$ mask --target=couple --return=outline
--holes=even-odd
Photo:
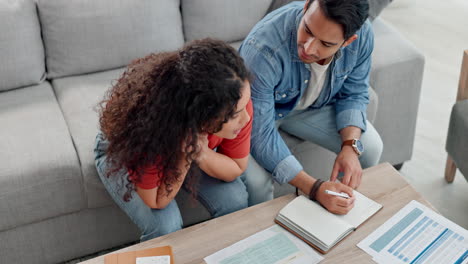
[[[271,176],[278,182],[292,184],[333,213],[346,214],[353,206],[352,189],[360,185],[362,169],[378,163],[382,150],[382,143],[378,134],[366,118],[371,53],[373,48],[373,34],[367,19],[368,5],[367,0],[309,0],[304,3],[297,2],[289,4],[269,14],[256,25],[240,47],[239,53],[223,42],[210,39],[193,41],[178,51],[149,55],[132,63],[109,92],[105,100],[101,103],[100,118],[101,131],[96,138],[95,161],[100,178],[115,201],[140,229],[142,241],[176,231],[182,227],[182,219],[174,197],[181,188],[186,188],[205,206],[214,218],[273,198]],[[278,127],[293,135],[319,144],[337,154],[330,181],[324,182],[307,174],[280,137]],[[324,189],[349,193],[351,200],[326,194]],[[340,182],[334,182],[340,172],[344,175]],[[249,160],[249,152],[254,159]]]

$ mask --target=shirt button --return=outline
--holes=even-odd
[[[283,114],[279,113],[281,114],[278,114],[279,117],[283,117]]]
[[[284,98],[288,95],[285,94],[283,94],[282,97]]]
[[[308,80],[305,80],[304,83],[308,83]]]

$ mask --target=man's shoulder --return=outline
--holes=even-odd
[[[373,34],[372,27],[372,25],[369,19],[367,19],[364,23],[359,30],[359,35],[368,36],[366,35]]]
[[[366,20],[364,24],[361,27],[356,33],[358,37],[356,41],[355,41],[344,50],[353,53],[359,54],[360,52],[364,52],[369,49],[373,49],[373,42],[374,40],[372,26],[370,21]]]
[[[285,44],[289,44],[291,37],[291,33],[296,30],[296,25],[297,17],[301,14],[304,2],[300,1],[296,1],[290,3],[271,12],[256,24],[245,39],[243,45],[250,46],[260,51],[265,50],[270,52],[274,52],[278,49],[285,48]]]

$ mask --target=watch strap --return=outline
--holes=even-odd
[[[347,145],[352,146],[353,146],[354,139],[349,139],[351,140],[346,140],[342,142],[341,149],[345,146]]]
[[[357,148],[356,143],[359,139],[349,139],[351,140],[346,140],[342,142],[341,149],[343,148],[343,147],[348,145],[352,147],[355,153],[359,156],[362,154]]]

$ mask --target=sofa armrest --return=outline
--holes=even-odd
[[[381,162],[388,162],[392,164],[400,164],[410,159],[412,155],[418,109],[424,66],[424,55],[407,40],[395,29],[386,23],[380,18],[376,18],[373,23],[375,42],[370,80],[370,84],[374,89],[378,96],[379,100],[377,115],[374,125],[381,136],[384,144],[384,150],[382,155]]]

